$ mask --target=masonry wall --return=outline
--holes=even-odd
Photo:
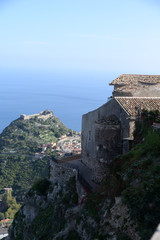
[[[76,178],[76,188],[78,196],[78,199],[80,203],[82,196],[83,198],[86,193],[86,191],[83,185],[79,182],[78,177],[78,171],[75,169],[70,167],[69,168],[67,164],[63,163],[64,164],[54,162],[53,160],[50,160],[50,180],[54,185],[54,183],[58,183],[58,185],[62,185],[66,183],[70,178],[75,176]]]
[[[44,111],[42,111],[38,114],[34,114],[30,115],[23,114],[19,117],[24,120],[28,120],[32,118],[37,117],[39,119],[45,120],[44,121],[53,116],[53,112],[48,110]]]
[[[122,145],[121,132],[121,128],[120,124],[109,124],[101,123],[99,124],[95,124],[95,135],[96,153],[96,159],[101,163],[105,163],[109,164],[115,156],[122,153]]]
[[[71,177],[76,176],[77,172],[75,169],[67,167],[63,164],[61,164],[57,163],[52,160],[50,162],[50,181],[53,183],[58,182],[60,184],[66,183]]]
[[[119,105],[115,99],[113,99],[108,102],[96,110],[92,111],[87,114],[83,115],[82,120],[82,160],[94,173],[94,177],[96,181],[100,181],[104,175],[108,174],[108,170],[107,166],[112,160],[115,155],[120,154],[123,147],[123,138],[127,138],[130,137],[130,121],[127,114],[123,108]],[[113,115],[119,120],[120,124],[115,125],[113,124],[108,125],[104,123],[98,124],[102,118],[102,120]]]
[[[160,83],[156,83],[152,84],[142,83],[140,81],[135,84],[136,85],[132,84],[123,84],[125,85],[119,84],[115,84],[113,94],[114,97],[118,96],[122,96],[141,97],[159,97],[160,95]]]

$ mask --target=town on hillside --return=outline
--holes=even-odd
[[[72,136],[68,135],[65,134],[60,137],[57,142],[53,142],[44,144],[42,146],[38,146],[41,148],[41,152],[35,153],[35,158],[37,158],[45,156],[45,155],[50,156],[54,155],[57,159],[61,158],[76,155],[80,155],[81,153],[81,132],[75,132]]]

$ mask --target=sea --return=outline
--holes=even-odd
[[[108,84],[117,77],[117,73],[110,73],[87,71],[60,71],[20,70],[2,70],[0,73],[0,132],[14,120],[20,117],[21,114],[34,114],[44,110],[52,110],[53,112],[67,127],[77,131],[81,131],[81,123],[82,115],[99,107],[107,101],[112,94],[113,87]]]

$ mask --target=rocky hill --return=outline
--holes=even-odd
[[[25,203],[16,215],[10,231],[10,235],[9,240],[69,240],[73,239],[80,240],[149,240],[158,225],[160,217],[160,210],[159,206],[160,196],[160,134],[159,130],[154,130],[149,126],[149,122],[142,123],[138,122],[134,137],[135,139],[131,151],[124,155],[118,156],[113,161],[110,166],[110,176],[104,179],[101,184],[102,191],[98,192],[86,192],[85,195],[78,196],[76,188],[77,180],[73,177],[65,184],[61,185],[57,182],[53,183],[45,179],[35,184],[25,197]]]
[[[58,139],[60,137],[65,134],[70,135],[72,134],[72,130],[68,129],[51,111],[46,110],[38,114],[26,116],[27,115],[21,115],[21,117],[14,121],[7,127],[4,130],[0,135],[0,189],[3,189],[5,187],[13,187],[13,195],[21,196],[31,187],[35,180],[44,177],[48,177],[49,159],[50,150],[44,154],[42,154],[43,147],[51,143],[55,143]]]

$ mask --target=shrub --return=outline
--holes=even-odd
[[[4,219],[4,213],[0,212],[0,221]]]
[[[129,187],[124,191],[123,192],[123,199],[124,203],[128,206],[130,213],[131,218],[137,223],[138,228],[140,235],[142,239],[150,239],[150,238],[153,233],[159,222],[160,214],[159,204],[160,198],[160,191],[159,187],[160,183],[160,167],[158,166],[152,166],[151,168],[142,175],[142,181],[140,185],[136,187]]]
[[[33,186],[30,191],[36,191],[36,194],[41,195],[42,195],[46,196],[48,191],[51,184],[51,182],[47,179],[42,179],[38,181],[33,185]],[[29,193],[30,195],[30,192]]]
[[[155,131],[149,130],[145,138],[145,142],[144,145],[145,151],[149,152],[153,151],[152,152],[156,154],[156,153],[160,152],[160,135],[159,131]]]
[[[117,237],[117,240],[131,240],[131,239],[127,234],[122,232],[123,233],[119,233]]]

